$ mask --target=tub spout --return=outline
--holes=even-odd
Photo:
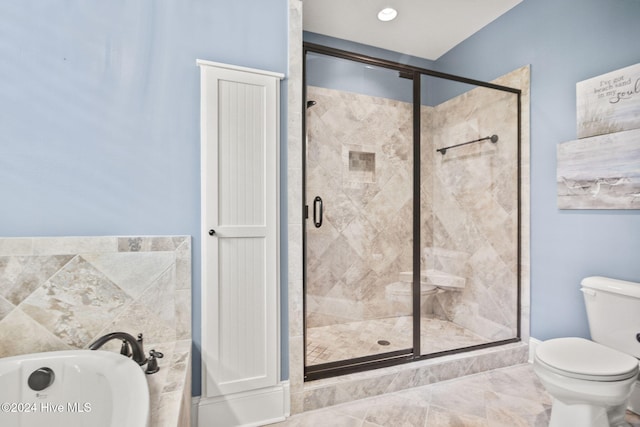
[[[144,365],[147,361],[143,348],[142,341],[142,334],[138,334],[138,341],[131,335],[125,332],[115,332],[104,335],[89,345],[89,350],[96,350],[103,346],[106,343],[114,339],[118,339],[126,341],[130,346],[132,353],[132,359],[140,365]]]

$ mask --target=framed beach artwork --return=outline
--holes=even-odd
[[[578,140],[561,143],[557,145],[557,175],[558,207],[562,209],[640,209],[640,63],[622,69],[580,82],[576,85],[577,113],[577,128]]]
[[[558,205],[559,209],[640,209],[640,128],[557,144],[557,173]]]

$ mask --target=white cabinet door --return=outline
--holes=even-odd
[[[203,398],[224,395],[275,385],[279,380],[278,219],[279,83],[282,75],[200,61],[201,75],[202,223],[202,328]]]

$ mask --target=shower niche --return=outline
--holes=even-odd
[[[304,185],[304,294],[305,380],[310,380],[519,341],[520,335],[520,234],[520,120],[520,90],[505,86],[472,80],[305,43]]]
[[[348,150],[348,161],[349,179],[353,181],[364,182],[368,182],[372,183],[375,182],[375,153],[359,151],[354,151]]]

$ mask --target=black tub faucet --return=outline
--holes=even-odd
[[[125,332],[115,332],[104,335],[89,345],[89,350],[96,350],[103,346],[106,343],[114,339],[119,339],[127,342],[131,350],[133,360],[140,365],[144,365],[147,361],[143,347],[142,334],[138,334],[138,341],[131,335]]]

